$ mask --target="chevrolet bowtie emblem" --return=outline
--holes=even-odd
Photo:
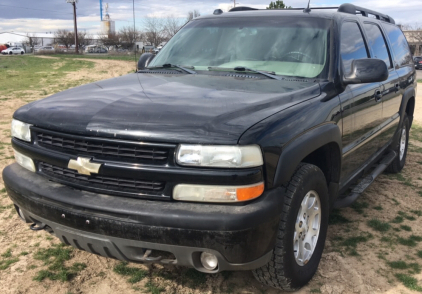
[[[75,170],[80,174],[91,176],[89,175],[93,174],[98,174],[101,166],[101,164],[92,163],[90,158],[86,158],[78,157],[77,160],[70,160],[68,166],[69,169]]]

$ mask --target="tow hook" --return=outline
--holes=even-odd
[[[30,225],[30,229],[34,231],[39,231],[43,230],[48,226],[44,224],[37,225],[39,224],[33,223],[34,224]]]

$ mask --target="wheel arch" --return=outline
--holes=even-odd
[[[412,125],[414,113],[415,107],[415,97],[410,97],[407,102],[406,106],[405,111],[407,114],[409,118],[410,122],[410,126]]]
[[[274,181],[274,186],[278,187],[288,182],[297,168],[302,163],[307,163],[315,165],[321,169],[326,178],[330,196],[330,204],[334,203],[338,193],[341,169],[342,139],[340,128],[336,123],[329,123],[317,127],[304,133],[288,143],[283,148],[277,166]]]
[[[399,111],[400,118],[400,122],[398,127],[393,137],[392,143],[389,149],[393,150],[399,143],[400,135],[400,131],[399,131],[402,125],[404,120],[405,114],[409,117],[410,127],[412,127],[414,116],[413,118],[415,107],[415,103],[416,91],[414,87],[409,87],[404,93],[402,97],[402,99]]]
[[[415,101],[416,93],[415,88],[411,87],[412,88],[407,89],[403,95],[402,102],[400,108],[401,124],[405,113],[407,114],[410,121],[410,126],[412,126],[415,106]]]

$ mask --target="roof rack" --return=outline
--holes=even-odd
[[[373,16],[377,19],[383,21],[393,24],[396,24],[393,18],[387,15],[368,9],[351,4],[343,4],[339,7],[313,7],[309,9],[314,10],[335,9],[339,12],[351,14],[356,15],[361,15],[365,17],[369,17],[369,14]],[[243,11],[254,10],[261,10],[256,8],[240,6],[242,7],[238,7],[232,8],[229,12]],[[305,12],[309,12],[308,8],[289,8],[287,9],[275,9],[278,10],[302,10]]]
[[[355,15],[360,14],[365,17],[369,17],[369,15],[373,15],[376,19],[390,23],[395,24],[395,23],[394,19],[387,15],[371,10],[350,4],[343,4],[339,7],[338,12],[340,12],[347,13]]]
[[[267,10],[265,9],[260,9],[249,7],[242,6],[241,8],[240,6],[238,7],[232,8],[229,12],[243,11],[256,10]],[[340,7],[313,7],[311,8],[312,10],[317,9],[337,9]],[[273,10],[303,10],[307,8],[287,8],[285,9],[270,9]]]
[[[254,10],[258,10],[260,9],[250,7],[242,6],[237,6],[239,7],[235,7],[229,10],[229,12],[244,11]]]
[[[310,7],[311,10],[315,10],[330,9],[337,9],[340,7]],[[279,9],[282,10],[304,10],[308,8],[288,8],[286,9]]]

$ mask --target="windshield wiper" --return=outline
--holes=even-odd
[[[208,67],[208,70],[225,70],[244,71],[242,72],[246,71],[255,73],[263,75],[269,78],[278,80],[282,80],[282,78],[278,76],[276,76],[275,72],[268,72],[252,69],[246,67],[240,66],[238,66],[232,69],[228,68],[216,67]]]
[[[163,64],[162,66],[150,67],[147,69],[151,69],[168,68],[177,68],[182,70],[187,73],[192,74],[198,74],[194,71],[181,66],[172,64]]]

